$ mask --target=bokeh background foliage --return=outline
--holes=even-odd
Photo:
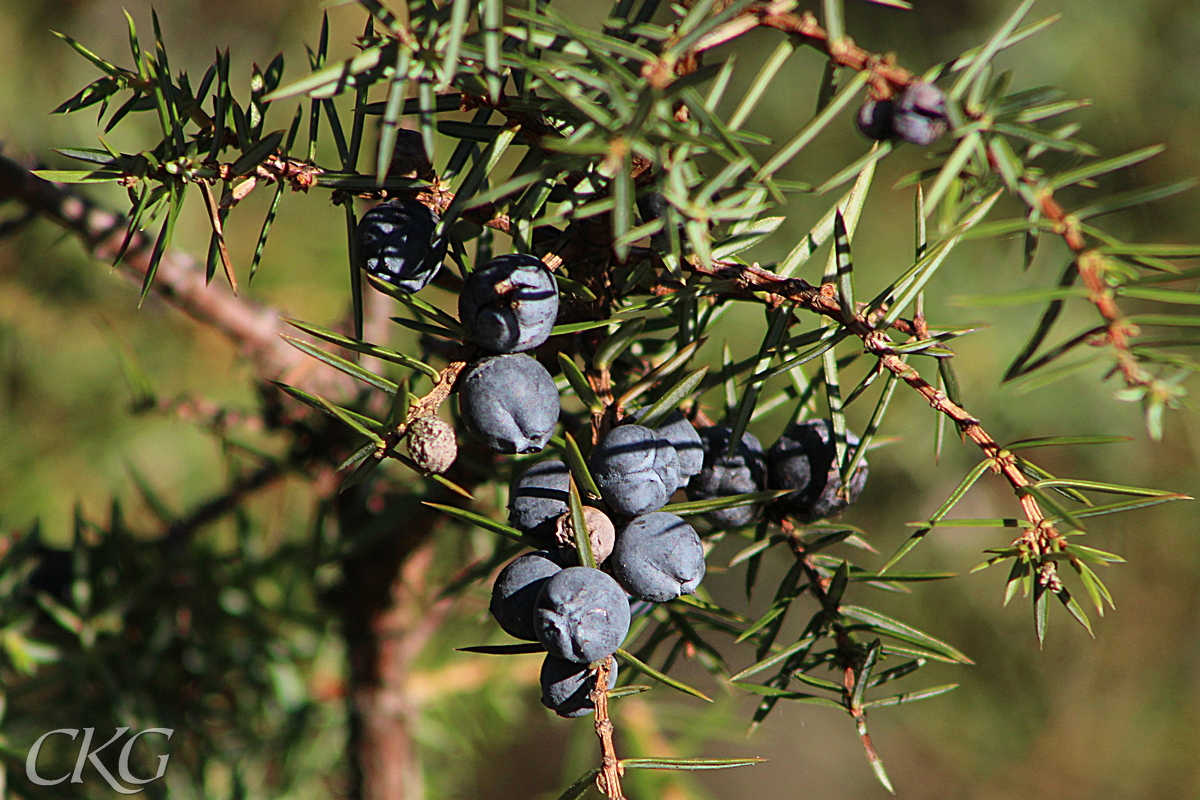
[[[1024,605],[1000,609],[1001,575],[986,571],[875,602],[968,652],[976,667],[932,667],[930,683],[961,682],[961,689],[925,704],[872,716],[873,736],[900,792],[965,797],[1184,797],[1200,791],[1196,749],[1198,624],[1194,509],[1173,504],[1095,522],[1091,542],[1130,560],[1104,573],[1118,606],[1096,625],[1096,642],[1059,613],[1040,653]],[[25,531],[36,518],[46,539],[62,546],[89,534],[88,519],[108,519],[114,495],[134,534],[151,535],[220,489],[239,448],[278,448],[270,436],[239,430],[231,443],[198,430],[196,398],[234,409],[254,406],[247,372],[223,340],[152,302],[136,311],[136,295],[48,225],[35,225],[0,246],[0,526]],[[292,545],[319,539],[327,521],[307,514],[306,478],[282,481],[203,533],[211,584],[126,624],[121,638],[96,637],[106,657],[86,662],[160,684],[162,696],[177,699],[178,719],[160,719],[165,704],[131,711],[148,725],[213,726],[220,747],[206,753],[198,736],[181,745],[169,779],[171,796],[227,796],[271,782],[280,796],[324,796],[342,789],[339,639],[320,627],[315,596],[335,579],[312,571],[311,548]],[[945,327],[983,322],[992,326],[955,346],[965,402],[1000,441],[1035,435],[1116,433],[1135,437],[1125,445],[1045,451],[1040,463],[1055,472],[1196,494],[1197,421],[1192,410],[1167,416],[1162,442],[1149,443],[1137,405],[1115,402],[1099,368],[1025,395],[998,384],[1040,308],[967,308],[952,298],[1045,285],[1056,264],[1022,273],[1018,240],[972,244],[957,251],[928,299]],[[1200,116],[1200,9],[1188,2],[1076,2],[1038,2],[1034,14],[1064,13],[1060,23],[999,57],[999,66],[1016,70],[1016,88],[1054,83],[1095,103],[1078,113],[1084,138],[1111,154],[1163,141],[1166,153],[1112,179],[1111,190],[1195,174]],[[475,588],[424,648],[412,678],[413,714],[430,796],[528,796],[560,787],[594,762],[590,726],[549,719],[535,703],[532,661],[462,656],[451,649],[489,638],[483,587]],[[766,755],[766,767],[648,786],[628,785],[630,796],[883,796],[842,713],[813,706],[780,707],[748,744],[739,737],[752,699],[722,700],[695,724],[695,705],[682,698],[631,699],[616,704],[628,754]],[[88,114],[50,117],[49,110],[95,77],[91,67],[47,32],[62,30],[120,63],[128,45],[120,7],[104,2],[0,2],[0,134],[9,153],[35,154],[59,166],[49,148],[91,143],[95,133]],[[929,516],[973,461],[975,453],[950,443],[934,465],[932,415],[918,397],[898,394],[888,427],[902,439],[874,453],[868,491],[845,519],[869,531],[886,554],[909,534],[901,523]],[[333,324],[348,309],[343,214],[318,194],[286,198],[250,294],[316,324]],[[317,4],[175,2],[158,9],[174,67],[202,71],[215,47],[230,47],[234,81],[281,50],[296,71],[316,34]],[[1009,7],[991,2],[926,2],[910,13],[850,2],[846,26],[864,49],[897,52],[902,64],[919,71],[985,39]],[[54,726],[104,725],[114,714],[88,697],[59,693],[50,679],[10,695],[4,727],[11,766],[40,732]],[[895,273],[913,248],[910,196],[876,190],[867,204],[854,252],[860,282]],[[803,50],[786,67],[795,93],[770,93],[749,127],[784,141],[815,105],[822,58]],[[1195,240],[1197,200],[1193,192],[1114,219],[1108,229],[1131,241]],[[987,530],[938,531],[914,558],[922,568],[964,571],[1005,538]],[[845,117],[781,176],[815,182],[862,152],[863,144]],[[135,536],[121,544],[122,574],[97,577],[97,586],[139,578],[152,598],[173,554]],[[154,650],[154,627],[196,610],[195,602],[213,603],[215,641],[177,639]],[[268,197],[252,197],[227,231],[235,259],[247,264]],[[1010,516],[1012,497],[1003,483],[983,482],[959,508],[962,517]],[[363,22],[357,7],[330,8],[331,56],[344,56]],[[185,414],[140,413],[126,378],[143,374]],[[202,256],[209,241],[204,211],[193,203],[176,229],[175,246]],[[118,149],[135,150],[155,137],[153,115],[142,115],[111,136]],[[922,153],[912,148],[883,163],[876,181],[882,188],[921,164]],[[288,726],[306,743],[285,762],[257,736]],[[770,49],[754,39],[742,46],[731,98]],[[280,645],[270,662],[238,660],[248,637]],[[787,213],[816,219],[826,204],[793,194]],[[781,231],[754,255],[777,260],[791,245]],[[730,314],[726,326],[762,325],[758,309]],[[569,13],[590,22],[607,6],[580,2]],[[737,593],[741,579],[713,575],[712,591]],[[748,354],[758,341],[729,334],[736,355]],[[472,541],[445,541],[445,555],[470,554]],[[148,32],[149,6],[131,3],[127,9]],[[760,438],[771,441],[783,420],[767,417]],[[123,196],[103,186],[94,194],[120,207]],[[229,686],[270,687],[239,696]],[[689,731],[727,731],[702,740]]]

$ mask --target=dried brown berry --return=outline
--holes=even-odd
[[[417,418],[408,428],[408,451],[413,460],[421,469],[438,474],[445,472],[455,460],[457,455],[457,444],[453,428],[445,421],[434,415]]]
[[[613,551],[616,533],[614,524],[601,510],[590,506],[584,506],[582,510],[589,537],[593,555],[597,564],[602,563]],[[571,513],[568,511],[557,518],[555,535],[558,542],[568,551],[571,558],[577,561],[574,551],[574,528],[571,522]]]

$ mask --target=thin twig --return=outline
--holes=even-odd
[[[600,742],[602,754],[602,763],[601,770],[596,779],[597,787],[610,800],[625,800],[621,786],[622,769],[616,754],[614,739],[614,727],[608,711],[608,686],[613,656],[601,660],[600,664],[595,670],[595,682],[589,696],[595,707],[595,730]]]
[[[1134,331],[1114,299],[1114,292],[1107,282],[1106,257],[1093,249],[1087,249],[1087,243],[1076,219],[1067,213],[1054,197],[1051,189],[1042,188],[1037,196],[1041,212],[1045,218],[1054,224],[1054,230],[1076,256],[1076,267],[1088,293],[1088,299],[1096,308],[1105,322],[1105,338],[1116,355],[1118,369],[1128,387],[1133,388],[1148,385],[1152,379],[1141,367],[1130,349],[1130,338]],[[1024,179],[1028,185],[1033,185],[1031,179]]]
[[[876,97],[884,99],[911,83],[916,78],[912,72],[896,64],[893,55],[881,55],[860,48],[848,36],[832,41],[811,12],[795,14],[787,10],[793,3],[775,1],[755,4],[741,14],[701,39],[693,50],[697,54],[732,40],[760,26],[782,31],[826,52],[835,64],[860,71],[869,70],[872,75],[871,84]]]
[[[434,386],[428,393],[412,404],[405,423],[410,423],[418,418],[435,414],[440,406],[449,396],[458,378],[467,367],[468,362],[464,360],[455,360],[442,369]]]

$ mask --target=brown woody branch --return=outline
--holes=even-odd
[[[1021,180],[1034,194],[1034,210],[1051,223],[1053,232],[1060,237],[1075,256],[1077,269],[1088,293],[1088,299],[1097,309],[1104,321],[1103,338],[1112,348],[1116,355],[1116,370],[1120,372],[1127,387],[1134,388],[1149,385],[1153,380],[1142,368],[1130,348],[1131,337],[1136,334],[1136,328],[1126,320],[1116,301],[1112,288],[1106,283],[1107,259],[1095,250],[1088,248],[1086,238],[1077,219],[1067,212],[1054,196],[1052,189],[1038,184],[1035,179],[1023,175]],[[997,172],[1001,170],[989,148],[988,159],[990,167]],[[1085,338],[1092,338],[1090,333]]]
[[[791,3],[783,0],[754,5],[701,40],[693,50],[701,52],[729,41],[759,26],[781,30],[827,52],[833,63],[860,71],[870,70],[873,93],[878,98],[886,98],[915,79],[913,73],[897,65],[891,55],[879,55],[860,48],[847,36],[833,41],[811,12],[796,14],[790,12]],[[1036,500],[1026,489],[1030,482],[1020,470],[1015,457],[1000,447],[976,418],[926,381],[892,349],[893,343],[884,331],[878,330],[859,312],[846,326],[862,340],[866,350],[877,357],[881,366],[919,392],[933,408],[953,420],[962,435],[974,441],[992,463],[993,470],[1004,476],[1018,496],[1025,514],[1041,538],[1055,538],[1058,534],[1048,524]],[[726,279],[734,279],[745,292],[764,291],[768,293],[767,302],[774,305],[787,301],[794,302],[814,312],[843,322],[845,318],[833,284],[815,287],[802,280],[781,277],[755,266],[705,265],[692,261],[693,271]],[[923,314],[918,314],[914,322],[891,325],[906,333],[922,335],[926,328]]]
[[[341,613],[350,667],[347,696],[350,709],[352,796],[366,800],[388,800],[409,795],[417,770],[409,727],[412,711],[405,681],[411,659],[445,613],[445,601],[426,608],[418,601],[429,593],[419,582],[428,564],[421,561],[438,516],[411,496],[388,496],[388,503],[404,505],[394,518],[407,520],[400,535],[387,537],[344,560],[345,581],[333,601]],[[218,331],[248,358],[259,381],[277,380],[330,399],[351,397],[358,389],[353,380],[293,348],[279,335],[290,329],[278,311],[233,294],[223,283],[207,283],[202,267],[185,253],[169,249],[163,254],[150,292],[198,323]],[[12,200],[39,216],[50,218],[79,238],[91,256],[110,262],[123,246],[128,220],[76,194],[72,188],[41,179],[13,159],[0,155],[0,201]],[[281,466],[268,463],[173,527],[169,537],[177,542],[235,507],[244,497],[280,479],[286,473]],[[119,272],[139,285],[150,267],[153,241],[135,232],[119,267]],[[344,531],[355,532],[376,521],[365,506],[362,486],[335,498]],[[451,364],[429,394],[413,405],[414,412],[435,408],[448,394],[461,364]],[[314,485],[315,494],[334,494],[337,482],[329,475]]]
[[[182,546],[201,529],[238,508],[247,497],[272,485],[287,475],[286,467],[275,461],[269,461],[250,473],[236,480],[223,494],[204,503],[186,517],[172,524],[167,530],[166,539],[168,544],[178,547]]]

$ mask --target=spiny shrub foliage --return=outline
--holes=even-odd
[[[979,566],[1009,565],[1005,599],[1018,590],[1031,599],[1040,640],[1051,596],[1090,631],[1079,589],[1101,614],[1110,596],[1093,569],[1120,557],[1079,543],[1087,518],[1178,499],[1178,494],[1053,476],[1026,456],[1035,447],[1109,443],[1107,436],[1028,439],[1001,445],[963,404],[949,344],[972,331],[938,327],[922,294],[968,239],[1020,235],[1027,269],[1039,247],[1053,248],[1063,271],[1020,299],[1047,307],[1004,379],[1044,383],[1097,360],[1109,359],[1123,399],[1140,401],[1153,436],[1196,363],[1179,355],[1178,316],[1121,312],[1120,297],[1169,303],[1182,258],[1200,257],[1200,246],[1124,243],[1097,226],[1102,216],[1173,195],[1187,182],[1106,195],[1094,187],[1108,174],[1153,157],[1159,148],[1100,158],[1066,116],[1084,104],[1047,87],[1010,92],[1013,75],[993,68],[994,56],[1040,32],[1051,20],[1025,23],[1033,0],[1023,1],[983,44],[918,75],[902,58],[865,53],[846,34],[841,0],[824,0],[819,16],[786,2],[617,0],[599,26],[582,28],[565,5],[503,6],[499,0],[411,1],[402,19],[374,0],[359,0],[367,19],[358,55],[327,64],[327,27],[309,58],[311,73],[284,86],[282,57],[253,74],[248,102],[235,98],[226,52],[195,82],[171,73],[156,19],[154,51],[140,47],[131,22],[134,69],[118,67],[62,36],[105,74],[59,109],[98,107],[108,129],[135,111],[158,114],[163,139],[144,151],[63,150],[92,169],[42,174],[61,181],[118,181],[130,191],[129,232],[158,225],[147,292],[186,195],[203,194],[214,227],[207,265],[237,283],[221,227],[243,197],[260,187],[330,190],[345,212],[354,316],[346,335],[296,321],[311,338],[390,364],[386,375],[300,339],[295,345],[370,389],[353,403],[281,384],[282,391],[342,425],[319,454],[344,470],[343,493],[359,483],[397,481],[378,466],[396,460],[421,477],[400,484],[405,497],[427,497],[456,524],[497,534],[491,551],[462,569],[452,593],[496,574],[490,610],[503,630],[524,641],[468,648],[492,655],[543,653],[543,703],[564,717],[593,716],[604,758],[566,793],[575,797],[594,779],[608,797],[621,797],[621,775],[638,768],[707,769],[751,764],[756,760],[621,759],[614,749],[609,701],[649,689],[638,678],[706,700],[706,694],[669,674],[682,657],[693,658],[721,685],[760,696],[754,725],[784,701],[841,708],[853,720],[878,780],[891,787],[867,733],[869,710],[936,696],[953,685],[889,694],[884,685],[932,662],[970,662],[956,647],[870,608],[870,592],[948,576],[899,569],[901,559],[951,516],[957,502],[984,476],[1011,485],[1013,517],[969,524],[1019,529]],[[867,533],[835,517],[870,492],[867,463],[896,392],[918,392],[982,459],[895,554],[875,565]],[[914,204],[917,249],[882,286],[857,282],[851,254],[864,204],[873,191]],[[764,96],[797,92],[778,76],[791,54],[806,45],[828,57],[817,106],[784,142],[770,141],[746,125]],[[715,546],[738,543],[723,567],[741,569],[747,594],[757,590],[764,556],[778,548],[791,562],[761,617],[714,602],[703,583]],[[837,120],[863,153],[806,184],[777,176]],[[401,304],[395,323],[421,335],[415,353],[362,341],[365,291],[384,291]],[[738,303],[763,309],[756,352],[738,361],[710,339]],[[741,68],[729,55],[746,33],[762,30],[774,48],[735,99],[726,91]],[[878,164],[902,148],[925,148],[930,166],[888,188],[873,183]],[[792,192],[828,198],[827,212],[814,221],[770,214]],[[1067,302],[1094,305],[1096,320],[1083,331],[1051,336]],[[782,439],[760,443],[747,427],[775,408],[790,414]],[[769,237],[791,245],[783,259],[761,265],[741,255]],[[788,611],[807,595],[816,606],[797,636],[780,637]],[[372,119],[381,131],[373,169],[358,170]],[[341,163],[318,165],[316,144],[327,137]],[[848,430],[846,409],[865,404],[862,429]],[[256,270],[276,210],[273,205],[249,271]],[[509,516],[475,497],[509,498]],[[456,437],[427,419],[452,416]],[[360,219],[355,200],[376,203]],[[282,110],[284,128],[266,126]]]

